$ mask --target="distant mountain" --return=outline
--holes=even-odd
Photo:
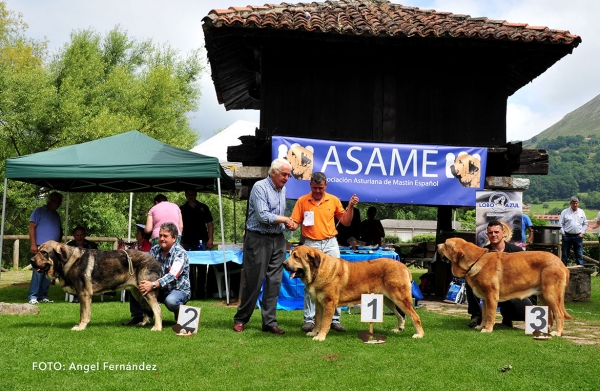
[[[581,135],[585,137],[594,134],[600,136],[600,94],[593,99],[577,109],[567,114],[559,121],[539,134],[530,139],[523,142],[523,147],[530,148],[535,148],[539,141],[547,139],[554,139],[560,136],[568,136]]]

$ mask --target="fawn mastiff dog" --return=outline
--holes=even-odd
[[[148,313],[152,312],[155,322],[152,330],[157,331],[162,330],[161,308],[157,300],[158,291],[150,291],[143,297],[137,286],[143,280],[155,281],[162,276],[162,269],[160,263],[150,254],[135,250],[122,250],[106,251],[83,249],[52,241],[48,241],[39,246],[37,254],[32,257],[30,261],[33,268],[39,271],[44,271],[49,279],[58,279],[64,290],[79,297],[80,305],[80,323],[71,329],[77,331],[85,329],[90,320],[92,296],[122,288],[129,290],[142,306],[144,310],[144,319],[141,325],[145,325],[149,323]]]
[[[361,295],[372,293],[384,295],[386,306],[392,310],[398,319],[398,325],[392,332],[398,332],[404,329],[405,319],[397,310],[396,305],[405,313],[409,315],[415,327],[416,331],[412,338],[422,338],[424,333],[419,316],[412,307],[411,283],[412,277],[410,272],[406,266],[400,262],[389,259],[381,259],[359,262],[349,262],[330,256],[319,250],[306,246],[299,246],[291,252],[289,257],[284,263],[284,268],[290,272],[290,278],[300,278],[306,286],[310,295],[316,306],[315,326],[312,332],[306,333],[315,340],[324,341],[330,327],[335,308],[341,306],[348,306],[361,303]]]
[[[481,298],[483,302],[482,315],[482,325],[475,327],[483,332],[492,332],[495,320],[495,315],[498,302],[505,301],[516,298],[522,299],[536,294],[540,300],[549,307],[549,329],[556,321],[556,331],[550,332],[554,336],[562,336],[564,328],[564,319],[572,319],[564,307],[564,297],[570,274],[560,259],[552,253],[541,251],[528,251],[508,253],[492,251],[479,247],[460,238],[452,238],[443,243],[438,245],[438,253],[451,261],[452,274],[457,277],[466,278],[467,283],[471,286],[476,296]]]

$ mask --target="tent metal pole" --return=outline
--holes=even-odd
[[[0,279],[1,277],[1,271],[3,248],[3,238],[4,234],[5,218],[6,205],[7,191],[7,179],[5,176],[4,183],[3,199],[2,206],[2,216],[0,228]]]
[[[237,243],[237,226],[236,207],[236,199],[237,195],[235,189],[232,197],[233,209],[233,225],[234,243],[238,244]]]
[[[131,231],[132,213],[132,208],[133,192],[130,192],[129,209],[129,215],[128,234],[128,242],[132,241],[131,240]]]
[[[65,228],[63,231],[63,235],[65,239],[65,243],[66,241],[67,235],[69,231],[68,232],[69,216],[69,212],[70,196],[70,192],[67,192],[67,200],[66,211]]]
[[[222,249],[224,270],[226,297],[226,302],[228,306],[230,301],[229,294],[228,275],[226,262],[227,263],[225,246],[224,233],[224,226],[222,204],[222,198],[220,182],[220,178],[217,178],[217,187],[218,191],[220,224],[221,228],[222,245]]]

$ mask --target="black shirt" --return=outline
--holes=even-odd
[[[206,246],[208,239],[207,224],[214,222],[210,211],[207,205],[197,201],[194,209],[187,202],[180,206],[184,228],[181,241],[182,244],[191,245],[198,245],[201,239]]]

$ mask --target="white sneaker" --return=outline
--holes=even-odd
[[[42,299],[38,302],[45,303],[51,303],[55,302],[49,299],[45,298],[43,299]]]
[[[40,303],[36,300],[38,299],[33,298],[31,299],[30,299],[28,303],[34,305]]]

